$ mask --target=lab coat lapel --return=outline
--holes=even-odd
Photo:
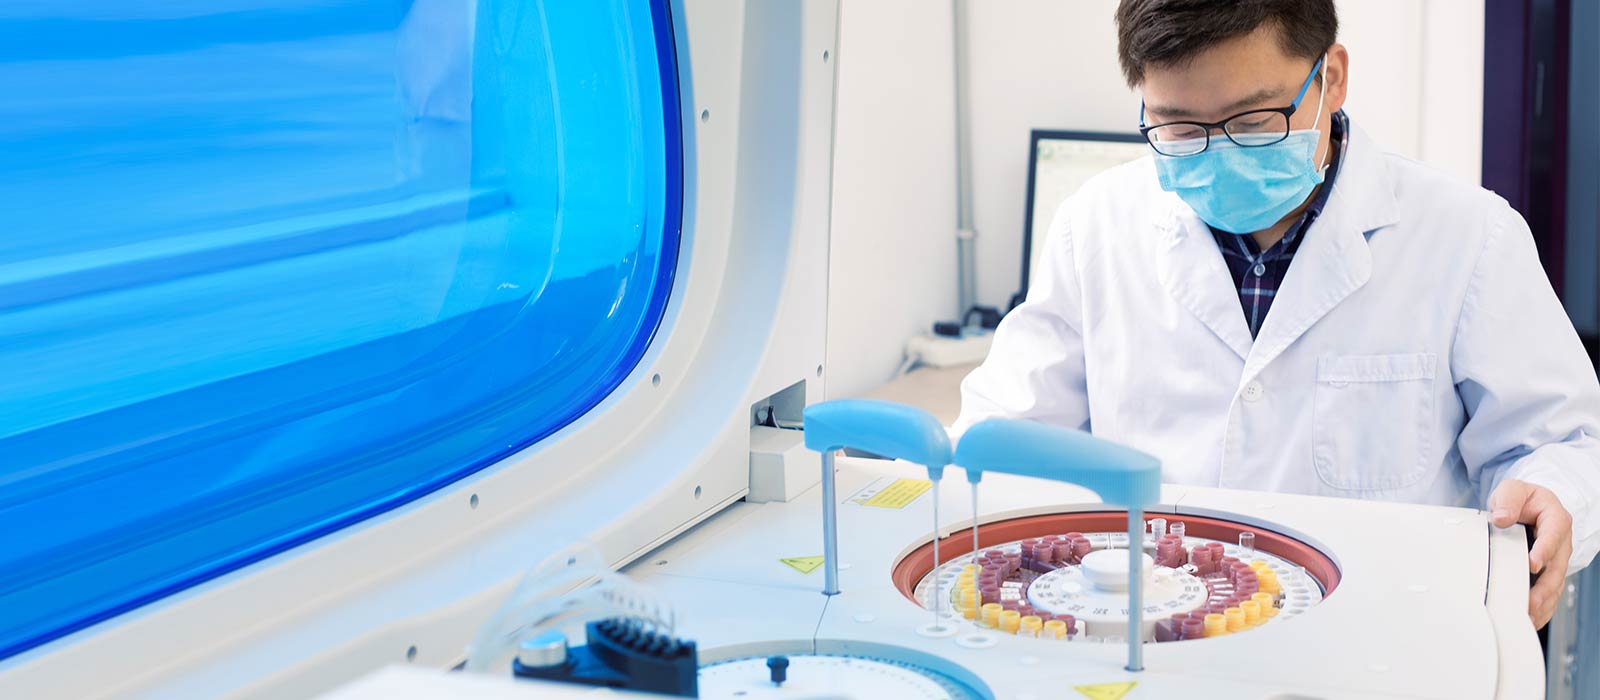
[[[1171,196],[1167,216],[1158,217],[1158,237],[1157,275],[1161,283],[1174,298],[1180,302],[1243,360],[1248,356],[1252,343],[1250,333],[1242,312],[1237,290],[1216,243],[1205,223],[1175,196]]]
[[[1363,132],[1352,126],[1351,140],[1343,164],[1323,214],[1310,226],[1275,298],[1248,357],[1241,383],[1252,379],[1316,323],[1368,281],[1373,270],[1368,234],[1398,221],[1398,209],[1383,153]]]

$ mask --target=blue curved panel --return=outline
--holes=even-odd
[[[683,180],[675,52],[666,0],[166,0],[9,0],[0,11],[0,311],[0,640],[3,658],[417,498],[553,433],[599,403],[637,364],[661,320],[677,259]]]

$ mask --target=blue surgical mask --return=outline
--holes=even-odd
[[[1321,131],[1312,129],[1290,131],[1284,140],[1268,146],[1243,147],[1224,137],[1213,137],[1207,149],[1195,155],[1176,157],[1156,154],[1154,158],[1159,182],[1163,190],[1176,193],[1204,221],[1213,228],[1235,234],[1247,234],[1269,228],[1304,202],[1325,177],[1317,153]],[[1322,100],[1320,93],[1317,113],[1320,120]]]

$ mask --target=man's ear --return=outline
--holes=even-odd
[[[1347,49],[1341,44],[1336,43],[1328,50],[1325,78],[1326,101],[1330,113],[1336,112],[1343,108],[1348,92],[1348,80],[1349,58]]]

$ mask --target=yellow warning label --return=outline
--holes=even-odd
[[[932,485],[929,480],[905,479],[897,479],[874,493],[857,498],[856,502],[861,505],[881,508],[898,509],[904,508],[930,489]]]
[[[1119,682],[1077,686],[1073,688],[1090,700],[1122,700],[1136,686],[1137,682]]]
[[[804,557],[783,558],[778,561],[793,568],[803,574],[808,574],[814,571],[822,565],[824,561],[824,556],[810,556]]]

